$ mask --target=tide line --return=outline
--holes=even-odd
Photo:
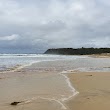
[[[39,97],[30,98],[32,99],[21,101],[24,102],[20,104],[24,104],[23,103],[25,104],[30,103],[33,101],[40,99],[51,101],[54,101],[61,105],[61,109],[67,109],[65,105],[64,107],[64,105],[61,101],[54,98],[48,98],[37,96]]]
[[[66,75],[63,74],[68,72],[66,72],[62,71],[64,72],[58,73],[61,75],[65,78],[68,85],[72,92],[72,96],[71,94],[68,98],[62,98],[61,101],[66,101],[70,99],[76,95],[80,93],[79,92],[75,90],[75,89],[72,85],[70,81],[70,77],[69,79]]]

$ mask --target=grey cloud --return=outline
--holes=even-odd
[[[110,1],[108,0],[55,0],[1,0],[0,3],[0,51],[3,52],[23,52],[25,51],[31,53],[29,52],[34,52],[34,53],[38,51],[42,52],[48,48],[65,47],[71,47],[75,48],[80,47],[110,47],[110,30],[109,32],[110,26],[110,16],[109,12],[110,8]]]

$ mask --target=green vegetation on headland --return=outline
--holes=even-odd
[[[61,48],[53,49],[49,49],[43,54],[53,54],[66,55],[85,55],[98,54],[106,53],[110,53],[110,48],[87,48],[81,47],[83,48],[76,48],[78,49],[70,48]]]

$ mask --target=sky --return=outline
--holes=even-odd
[[[0,53],[41,53],[45,51],[49,48],[70,48],[91,47],[110,47],[110,0],[0,0]]]

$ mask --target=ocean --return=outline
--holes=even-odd
[[[79,56],[63,55],[53,55],[37,54],[0,54],[0,72],[8,72],[16,69],[20,69],[24,67],[29,66],[33,64],[36,64],[37,65],[36,68],[39,67],[39,62],[41,65],[41,61],[42,63],[42,69],[44,64],[45,67],[45,62],[49,62],[46,65],[50,67],[51,65],[51,68],[55,69],[55,67],[57,67],[56,69],[60,68],[60,71],[73,70],[84,71],[82,72],[87,71],[106,71],[104,72],[110,71],[110,59],[108,58],[93,58],[86,56]],[[50,64],[53,60],[54,63]]]

